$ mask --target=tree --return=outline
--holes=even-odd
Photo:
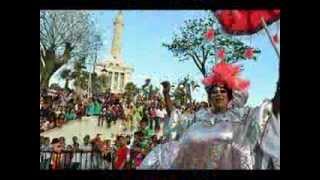
[[[95,71],[94,74],[93,72],[91,76],[92,80],[92,90],[93,94],[101,93],[102,91],[102,83],[100,81],[99,77]]]
[[[54,83],[50,85],[50,89],[59,90],[62,88],[56,83]]]
[[[69,81],[72,80],[72,73],[70,69],[64,69],[60,74],[60,78],[64,80],[65,80],[65,84],[64,89],[69,89]]]
[[[177,86],[176,85],[173,93],[173,96],[175,101],[178,105],[182,105],[187,103],[187,98],[186,93],[185,89],[186,90],[183,84],[180,81]]]
[[[40,11],[40,79],[41,87],[47,88],[50,77],[62,66],[72,59],[77,59],[83,57],[87,57],[91,52],[93,50],[92,45],[96,39],[91,37],[99,34],[96,30],[92,16],[88,12],[84,11]]]
[[[181,26],[179,33],[175,33],[171,42],[167,43],[163,43],[162,45],[172,52],[175,57],[180,61],[185,61],[192,60],[198,69],[204,77],[208,74],[208,67],[209,67],[218,63],[219,58],[217,57],[220,50],[224,48],[225,54],[225,61],[228,63],[235,63],[246,59],[244,54],[247,49],[253,47],[246,46],[243,42],[228,35],[223,33],[220,28],[217,20],[210,14],[206,18],[190,19],[185,21],[183,26]],[[213,41],[208,41],[204,36],[208,29],[214,27],[215,36]],[[255,61],[259,52],[260,54],[260,50],[253,48],[254,55],[253,58]]]
[[[78,60],[74,62],[73,67],[73,71],[72,76],[74,80],[74,82],[73,84],[76,89],[76,92],[80,92],[82,90],[86,89],[87,85],[88,73],[86,70],[85,72],[86,66],[85,67],[86,59],[87,58],[83,57]]]

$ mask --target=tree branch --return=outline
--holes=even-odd
[[[194,53],[195,58],[199,64],[200,68],[201,73],[202,71],[203,76],[207,75],[206,74],[205,68],[205,64],[203,60],[202,62],[196,52],[193,51]]]
[[[196,58],[193,54],[189,53],[186,54],[189,55],[192,59],[196,65],[197,67],[203,75],[204,77],[205,75],[206,74],[204,69],[200,67],[202,66],[199,64],[198,63],[197,59]]]

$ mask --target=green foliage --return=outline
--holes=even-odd
[[[253,48],[255,53],[253,59],[256,60],[258,55],[261,51],[247,45],[241,41],[230,36],[222,32],[222,31],[217,20],[216,20],[210,12],[206,18],[190,19],[186,20],[179,30],[179,33],[174,33],[172,41],[168,43],[161,44],[168,49],[179,61],[187,61],[192,60],[200,71],[204,77],[208,72],[206,67],[210,66],[210,67],[218,63],[218,59],[216,54],[218,50],[223,48],[225,51],[225,61],[229,63],[235,63],[246,59],[243,54],[247,48]],[[213,41],[208,41],[204,36],[208,29],[214,27],[215,36]]]
[[[196,81],[192,80],[192,78],[188,75],[178,82],[173,93],[173,95],[175,99],[176,102],[178,102],[178,104],[185,104],[188,102],[192,102],[192,90],[193,92],[196,88],[200,87],[198,83]]]
[[[138,94],[139,90],[137,86],[132,82],[128,82],[125,86],[125,97],[127,101],[128,102],[132,102],[133,98]]]
[[[40,72],[41,78],[40,82],[42,87],[48,87],[49,80],[54,73],[65,64],[71,60],[78,59],[82,57],[86,57],[93,53],[91,52],[96,50],[96,45],[100,39],[94,37],[99,37],[100,33],[98,32],[91,14],[86,11],[50,11],[44,10],[40,12],[40,62],[42,62],[40,66]]]

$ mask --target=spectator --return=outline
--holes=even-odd
[[[86,115],[89,116],[93,116],[94,114],[95,107],[94,104],[93,98],[90,98],[87,105],[86,111]]]
[[[76,119],[76,115],[74,109],[70,107],[66,110],[68,111],[65,113],[65,119],[66,121],[75,120]]]
[[[112,157],[111,150],[112,152],[111,145],[111,141],[109,140],[105,140],[102,145],[101,151],[102,161],[102,167],[100,168],[105,169],[111,169],[112,167]]]
[[[44,120],[44,121],[40,123],[40,132],[43,132],[48,130],[50,126],[50,121],[45,119]]]
[[[139,132],[140,130],[146,138],[149,138],[155,133],[151,130],[153,129],[148,128],[147,125],[148,120],[147,119],[145,115],[142,120],[140,122]]]
[[[106,110],[104,107],[102,112],[98,117],[98,126],[99,126],[103,127],[103,123],[106,118]]]
[[[133,123],[135,127],[136,127],[142,118],[143,112],[143,105],[142,107],[141,103],[137,103],[137,105],[134,105],[133,108],[133,118],[132,116],[133,120]]]
[[[59,139],[60,144],[63,151],[65,148],[65,144],[66,146],[65,141],[65,139],[62,135]]]
[[[54,138],[51,143],[53,152],[52,154],[51,163],[51,169],[54,170],[61,169],[62,153],[61,155],[62,149],[62,147],[59,140],[60,139]]]
[[[92,144],[88,143],[90,142],[90,136],[88,135],[86,135],[83,139],[84,144],[80,146],[80,148],[82,151],[83,152],[81,160],[81,169],[83,170],[87,170],[91,169],[92,157]]]
[[[126,167],[127,155],[129,153],[129,149],[128,149],[126,144],[127,144],[126,138],[122,136],[120,136],[119,139],[120,147],[117,149],[115,163],[115,169],[119,169],[120,170],[125,168]]]
[[[156,107],[155,109],[154,105],[151,105],[150,109],[149,107],[149,121],[150,129],[154,130],[152,129],[154,129],[153,126],[153,122],[157,121],[156,120]]]
[[[92,164],[94,169],[97,169],[101,167],[100,163],[101,164],[102,163],[101,160],[101,154],[100,150],[103,142],[102,142],[101,138],[101,134],[97,134],[95,138],[91,141],[92,143],[92,152],[93,150],[92,159]]]
[[[50,110],[48,97],[44,98],[43,99],[40,110],[40,117],[45,118],[49,119],[47,118],[49,118]]]
[[[107,127],[110,128],[111,127],[111,123],[113,120],[113,115],[112,110],[110,106],[105,107],[107,108],[106,111],[106,115]]]
[[[65,169],[71,169],[72,160],[73,156],[73,150],[72,145],[68,145],[66,150],[68,151],[65,152],[64,165]]]
[[[71,169],[76,170],[80,169],[81,157],[81,153],[79,148],[79,144],[77,143],[76,142],[73,146],[73,155],[71,163]]]
[[[60,127],[61,128],[65,121],[65,119],[64,114],[59,114],[57,121],[57,127]]]
[[[93,115],[98,116],[100,116],[102,112],[102,106],[98,98],[95,98],[94,101],[94,111]]]
[[[134,153],[133,158],[134,156],[134,166],[133,168],[139,167],[144,158],[144,154],[142,152],[141,144],[139,143],[137,143],[134,148]]]
[[[166,115],[167,114],[165,109],[164,109],[162,104],[159,104],[158,108],[159,107],[156,112],[156,118],[157,116],[156,125],[156,131],[157,133],[160,129],[160,122],[163,122]]]
[[[44,142],[41,148],[42,154],[41,152],[42,159],[41,157],[42,162],[40,168],[43,169],[49,169],[50,163],[51,153],[52,149],[50,145],[50,139],[49,137],[45,137],[44,140]]]
[[[48,129],[51,129],[56,127],[56,116],[54,112],[51,112],[49,116],[49,120]]]
[[[151,138],[151,149],[152,149],[158,145],[159,144],[159,140],[157,139],[157,135],[153,135]]]

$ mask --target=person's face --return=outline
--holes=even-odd
[[[120,145],[125,145],[126,143],[126,138],[122,137],[119,139]]]
[[[146,122],[142,121],[144,122],[141,122],[141,128],[146,128]]]
[[[109,147],[111,146],[111,141],[110,140],[106,140],[105,142],[108,148]]]
[[[157,141],[157,137],[155,135],[153,138],[152,136],[152,141],[155,142]]]
[[[212,105],[216,108],[223,108],[227,107],[229,100],[227,90],[224,86],[220,85],[218,86],[213,87],[213,89],[210,95],[211,95],[211,97]]]

